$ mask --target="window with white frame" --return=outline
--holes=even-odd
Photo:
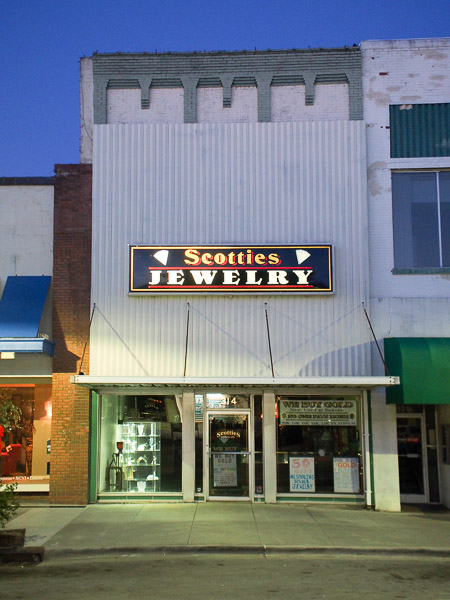
[[[450,264],[450,171],[413,171],[411,172],[392,172],[392,179],[393,219],[394,233],[394,269],[449,268]]]

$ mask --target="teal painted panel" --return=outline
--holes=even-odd
[[[390,132],[391,158],[432,157],[450,156],[450,103],[439,103],[437,104],[406,104],[390,106]]]
[[[96,502],[97,498],[97,467],[98,445],[98,394],[92,390],[91,395],[91,402],[90,406],[91,410],[90,419],[90,444],[89,467],[89,502],[92,503]]]

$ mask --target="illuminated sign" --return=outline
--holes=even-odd
[[[178,294],[205,292],[246,294],[251,293],[274,293],[279,292],[302,293],[332,293],[332,252],[331,245],[307,245],[271,246],[235,245],[231,246],[130,246],[130,293],[149,294],[169,293]]]
[[[241,433],[236,431],[231,430],[227,430],[225,431],[220,431],[216,433],[217,438],[221,438],[225,437],[228,441],[228,439],[239,438],[241,437]]]

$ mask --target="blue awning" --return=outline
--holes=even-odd
[[[39,329],[46,300],[51,280],[51,276],[8,276],[0,302],[0,352],[37,353],[44,353],[50,356],[54,355],[54,343],[46,339]]]

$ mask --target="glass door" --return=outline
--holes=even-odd
[[[208,499],[236,499],[249,500],[252,496],[250,473],[252,473],[251,460],[250,415],[250,411],[227,411],[213,412],[206,412],[207,428],[206,452],[207,456],[206,490],[208,490]]]
[[[427,480],[425,471],[426,467],[426,458],[423,441],[424,439],[424,422],[422,414],[413,416],[407,416],[397,417],[397,434],[399,467],[400,489],[401,501],[407,503],[426,503],[428,495],[427,492]]]

